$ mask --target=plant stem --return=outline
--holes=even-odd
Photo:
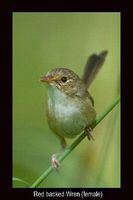
[[[62,154],[58,157],[58,161],[61,163],[72,151],[86,136],[85,132],[84,134],[83,132],[70,146],[66,148]],[[105,117],[105,115],[106,117],[108,113],[111,112],[114,107],[118,104],[120,100],[120,95],[107,109],[107,110],[98,117],[97,117],[95,121],[91,126],[92,129],[96,127]],[[47,170],[43,173],[42,174],[30,187],[30,188],[34,188],[39,186],[39,184],[47,178],[51,172],[55,170],[52,167],[51,165]]]

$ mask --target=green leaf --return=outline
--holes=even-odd
[[[29,187],[29,183],[28,183],[25,181],[19,178],[15,177],[13,177],[13,181],[15,182],[16,181],[23,183],[28,189]]]

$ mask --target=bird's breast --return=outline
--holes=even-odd
[[[54,133],[55,132],[57,135],[61,135],[64,137],[73,137],[79,134],[86,126],[89,122],[88,116],[87,116],[81,111],[83,110],[82,107],[83,107],[82,102],[76,100],[67,96],[61,91],[60,92],[57,88],[53,87],[50,86],[48,92],[48,120],[50,127]]]

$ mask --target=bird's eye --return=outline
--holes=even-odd
[[[67,81],[67,77],[62,77],[61,80],[62,82],[66,82]]]

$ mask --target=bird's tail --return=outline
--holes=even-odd
[[[84,83],[85,83],[85,84],[88,89],[94,79],[96,75],[102,66],[104,62],[108,52],[106,49],[105,51],[103,51],[98,55],[94,54],[89,57],[85,66],[84,73],[82,78]]]

